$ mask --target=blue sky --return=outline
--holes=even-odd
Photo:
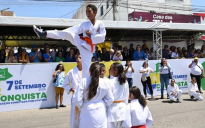
[[[79,8],[82,3],[83,2],[72,2],[74,3],[68,2],[46,2],[40,1],[22,0],[0,0],[0,10],[7,8],[11,8],[9,10],[15,12],[16,16],[31,17],[44,17],[55,18],[59,18],[64,15],[68,13]],[[205,0],[192,0],[192,5],[203,6],[205,6]],[[74,12],[69,14],[69,15],[64,16],[63,18],[72,18],[72,15],[76,12],[74,11]]]

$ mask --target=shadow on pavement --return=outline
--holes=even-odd
[[[187,99],[183,99],[183,101],[185,101],[196,102],[198,100],[193,99],[195,100]]]
[[[56,109],[56,107],[54,105],[53,107],[49,107],[41,108],[38,110],[49,109]]]
[[[161,102],[164,103],[171,103],[169,104],[176,103],[174,101],[166,100]]]

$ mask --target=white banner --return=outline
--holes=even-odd
[[[170,64],[171,67],[171,71],[173,79],[175,79],[175,80],[179,87],[183,92],[183,93],[187,93],[188,91],[188,85],[191,81],[190,74],[191,69],[188,67],[191,63],[193,59],[170,59],[166,61]],[[144,61],[133,61],[133,66],[135,70],[133,78],[133,86],[136,86],[140,88],[142,94],[144,94],[143,91],[143,87],[141,81],[141,73],[139,73],[139,69],[141,68]],[[151,74],[152,86],[154,95],[161,95],[161,88],[160,77],[160,73],[153,73]],[[159,60],[149,60],[148,63],[149,65],[154,71],[159,72],[158,67],[159,67],[159,63],[161,63],[161,61]],[[205,69],[205,59],[199,59],[199,61],[203,66]],[[202,79],[202,86],[205,86],[205,79]],[[164,86],[164,96],[166,93],[166,89]],[[147,86],[147,91],[150,96],[150,92]],[[123,66],[125,63],[126,62],[122,62]],[[205,89],[205,87],[202,88]]]
[[[27,109],[38,108],[53,107],[56,105],[55,102],[55,92],[54,88],[52,75],[54,72],[57,63],[53,63],[49,64],[50,63],[46,64],[38,64],[16,65],[1,65],[0,68],[0,78],[1,82],[0,87],[0,112]],[[71,95],[66,95],[68,94],[64,93],[64,101],[63,103],[67,105],[70,104]]]
[[[45,63],[43,64],[37,64],[15,65],[0,65],[0,112],[17,110],[38,108],[53,107],[55,106],[55,92],[54,88],[52,75],[58,63]],[[168,62],[171,66],[171,72],[173,77],[180,88],[184,92],[188,92],[187,87],[190,81],[191,81],[190,76],[190,68],[187,68],[192,61],[192,59],[186,59],[176,60],[168,60]],[[161,95],[160,73],[158,71],[158,66],[160,62],[159,60],[149,60],[149,66],[156,72],[151,74],[152,86],[154,91],[154,95]],[[141,83],[141,73],[139,73],[139,69],[141,68],[144,61],[132,61],[135,72],[133,78],[133,86],[138,86],[141,90],[143,95],[143,87]],[[65,91],[63,103],[66,105],[70,104],[71,98],[71,94],[67,95]],[[76,63],[64,63],[64,65],[66,72],[72,68],[76,66]],[[106,67],[107,71],[106,75],[108,75],[108,69],[110,68],[111,62],[105,62]],[[205,59],[200,59],[199,61],[205,68]],[[202,79],[202,84],[204,90],[205,88],[205,79]],[[150,93],[147,87],[148,95]],[[122,64],[125,65],[125,63],[123,60]],[[163,93],[166,94],[166,91]]]

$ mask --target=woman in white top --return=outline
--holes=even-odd
[[[164,86],[165,86],[167,90],[167,86],[168,88],[170,78],[169,77],[169,73],[171,69],[171,67],[169,63],[166,62],[168,61],[164,58],[162,58],[161,63],[159,65],[160,76],[161,88],[161,99],[164,99],[163,92],[164,94]],[[169,99],[169,96],[167,92],[167,99]]]
[[[100,67],[98,63],[93,63],[90,68],[90,77],[84,78],[81,81],[78,87],[76,92],[74,94],[73,98],[73,102],[80,110],[80,121],[79,128],[107,128],[107,123],[106,106],[108,106],[112,104],[114,100],[113,95],[110,89],[110,85],[109,81],[100,78]]]
[[[136,128],[149,128],[151,127],[153,123],[153,119],[148,107],[145,99],[141,93],[140,89],[135,86],[133,87],[131,87],[129,91],[129,100],[131,100],[131,102],[128,106],[127,113],[126,117],[127,117],[125,122],[123,122],[123,128],[129,128],[127,127]]]
[[[195,97],[195,99],[200,101],[204,99],[200,96],[200,91],[199,90],[196,82],[196,78],[194,77],[192,77],[192,81],[191,82],[188,86],[188,92],[191,97],[192,101]]]
[[[114,96],[114,100],[113,104],[111,104],[107,109],[108,123],[108,128],[120,128],[122,127],[122,123],[126,118],[125,119],[126,113],[126,104],[128,104],[129,92],[129,88],[126,76],[123,72],[123,68],[122,64],[118,63],[113,63],[110,68],[109,71],[110,75],[114,77],[111,80],[110,78],[111,89]]]
[[[150,68],[147,62],[144,62],[141,68],[140,69],[140,73],[142,73],[141,84],[142,82],[144,94],[146,98],[147,99],[148,99],[146,89],[147,91],[147,85],[148,85],[152,100],[153,98],[154,100],[152,85],[151,84],[150,73],[153,72],[154,72],[153,69]]]
[[[123,55],[122,57],[121,51],[117,51],[114,55],[113,57],[113,61],[122,61],[123,59]]]
[[[131,88],[133,84],[133,77],[134,69],[132,65],[132,62],[130,60],[126,60],[126,63],[124,67],[124,72],[126,75],[129,86],[129,88]]]

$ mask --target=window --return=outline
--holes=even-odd
[[[106,9],[110,8],[109,7],[109,1],[107,1],[106,5]]]
[[[101,13],[100,13],[102,17],[103,13],[103,6],[101,6]]]

